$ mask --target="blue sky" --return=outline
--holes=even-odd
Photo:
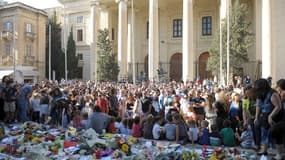
[[[41,9],[49,8],[58,6],[62,5],[56,0],[3,0],[6,1],[9,3],[17,2],[18,1],[28,5],[32,6],[36,8]]]

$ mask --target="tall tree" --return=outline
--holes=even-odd
[[[230,15],[230,63],[231,69],[234,73],[236,69],[241,68],[244,63],[248,62],[248,51],[251,46],[253,42],[253,35],[250,29],[251,24],[248,20],[248,7],[246,3],[241,3],[240,0],[235,0],[232,7],[231,6]],[[218,30],[216,34],[209,50],[210,54],[207,65],[207,69],[216,75],[219,73],[220,57],[220,30]],[[222,63],[224,72],[226,69],[226,65],[227,61],[226,57],[227,43],[226,44],[227,38],[227,26],[226,21],[224,18],[222,28],[222,32],[223,56],[222,54],[223,61]]]
[[[54,12],[54,15],[49,19],[49,23],[47,26],[46,34],[47,40],[48,43],[49,41],[48,42],[49,34],[49,30],[48,28],[50,24],[51,26],[51,72],[55,71],[56,78],[55,76],[54,78],[58,80],[59,80],[62,78],[64,78],[64,54],[62,50],[61,43],[61,27],[59,23],[57,23],[56,14],[56,12]],[[49,57],[49,49],[47,44],[46,46],[46,61],[47,59],[46,66],[46,77],[48,77],[49,71],[49,65],[48,61]]]
[[[72,27],[68,38],[67,47],[67,63],[68,77],[69,79],[82,78],[82,68],[78,67],[78,62],[79,58],[76,54],[76,49],[75,42],[73,38],[73,31]]]
[[[99,30],[97,46],[98,47],[98,51],[97,52],[98,56],[97,65],[98,63],[97,72],[97,80],[100,81],[117,81],[118,76],[119,72],[119,67],[117,61],[116,55],[112,53],[112,47],[111,42],[109,38],[109,31],[106,29],[102,30]]]

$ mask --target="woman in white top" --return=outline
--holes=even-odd
[[[213,105],[215,101],[215,99],[213,95],[209,94],[206,99],[205,114],[206,115],[205,120],[207,120],[209,122],[209,126],[210,126],[216,123],[216,119],[217,115],[215,108]]]

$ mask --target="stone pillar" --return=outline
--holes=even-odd
[[[128,75],[131,73],[131,69],[132,67],[131,68],[132,58],[132,39],[131,39],[132,37],[131,28],[132,30],[131,26],[132,28],[132,23],[131,14],[128,14],[128,31],[127,46],[127,65],[128,63],[127,67],[127,71]]]
[[[272,69],[271,58],[271,6],[270,1],[272,0],[262,0],[262,51],[261,49],[262,55],[262,77],[265,78],[272,76],[271,73]]]
[[[128,30],[127,26],[128,24],[127,19],[128,21],[127,14],[127,0],[116,0],[119,6],[118,5],[119,10],[118,17],[118,61],[120,69],[119,76],[119,80],[123,79],[121,78],[126,78],[127,74],[127,39],[128,35],[127,30]]]
[[[109,9],[105,6],[102,6],[101,4],[100,9],[100,29],[108,29],[109,31],[109,35],[111,34],[110,29],[110,20],[111,22],[110,17]]]
[[[284,30],[285,26],[285,1],[283,0],[273,0],[275,1],[270,1],[271,3],[271,22],[270,26],[272,27],[271,30],[272,33],[271,38],[271,49],[272,47],[271,54],[271,58],[272,57],[271,61],[272,69],[272,73],[271,75],[273,79],[273,83],[274,83],[285,76],[284,64],[285,54],[285,44],[284,46],[285,38],[285,34]]]
[[[93,0],[95,1],[91,1],[91,27],[91,35],[90,52],[90,79],[92,80],[96,80],[97,60],[97,48],[96,43],[97,45],[97,40],[99,25],[100,16],[99,13],[99,4],[100,0]]]
[[[194,68],[195,70],[194,63],[194,54],[195,56],[194,49],[194,25],[193,6],[193,1],[195,0],[183,0],[183,81],[185,82],[189,80],[194,80]]]
[[[220,7],[219,24],[220,32],[219,30],[220,36],[220,42],[222,42],[223,32],[222,34],[222,29],[221,29],[223,26],[225,22],[226,21],[222,21],[226,18],[227,8],[227,4],[228,0],[220,0]],[[219,84],[221,85],[225,85],[225,80],[224,73],[226,72],[224,72],[222,64],[223,60],[222,57],[223,59],[223,43],[220,43],[219,47],[220,51],[219,56],[220,54],[219,65]]]
[[[158,10],[158,0],[149,0],[149,47],[149,54],[148,58],[149,64],[148,76],[150,81],[158,80],[158,74],[157,70],[159,69],[159,37]]]

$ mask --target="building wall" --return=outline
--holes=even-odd
[[[209,51],[211,43],[219,27],[219,14],[220,0],[198,0],[194,2],[194,22],[194,54],[194,58],[192,63],[195,63],[196,76],[198,74],[199,66],[197,62],[201,54]],[[162,68],[169,73],[171,56],[172,56],[176,53],[182,53],[182,37],[177,38],[173,38],[173,19],[182,19],[183,9],[183,0],[176,0],[175,2],[170,0],[164,0],[163,2],[159,0],[159,61],[163,64]],[[248,4],[249,12],[248,20],[253,24],[249,27],[254,35],[254,39],[252,47],[249,50],[249,62],[243,65],[243,74],[256,78],[260,76],[261,69],[258,61],[262,61],[261,52],[261,42],[262,28],[261,23],[262,19],[261,14],[261,0],[242,0],[242,2]],[[136,68],[138,75],[141,71],[145,71],[145,61],[148,54],[147,24],[149,16],[148,1],[137,0],[139,1],[135,1],[135,15],[134,42],[135,58]],[[91,25],[87,23],[81,26],[74,24],[74,18],[79,15],[84,15],[84,19],[90,18],[90,5],[88,1],[77,1],[61,0],[65,7],[68,14],[68,21],[69,29],[72,24],[76,28],[84,28],[84,43],[76,43],[78,47],[77,52],[82,52],[87,59],[92,54],[89,50],[90,46],[91,28],[87,28]],[[110,36],[114,30],[113,50],[117,54],[118,18],[118,4],[110,0],[101,1],[99,6],[101,14],[99,21],[100,21],[100,27],[103,28],[109,26]],[[282,0],[271,2],[273,6],[272,9],[275,19],[271,21],[273,26],[272,32],[274,32],[273,37],[272,37],[275,43],[272,50],[275,55],[271,55],[277,57],[283,56],[282,53],[283,49],[281,44],[282,40],[281,36],[284,32],[282,31],[283,21],[279,24],[278,20],[282,19],[284,3]],[[212,35],[208,36],[202,36],[202,16],[212,16]],[[274,71],[272,71],[273,76],[280,77],[284,75],[280,69],[280,58],[273,58],[273,64],[276,63]],[[90,62],[84,60],[85,70],[90,66]],[[131,15],[130,0],[128,3],[128,14]],[[84,75],[84,79],[88,79],[88,71]]]
[[[33,80],[41,80],[45,79],[45,64],[46,32],[47,16],[45,12],[41,10],[36,9],[21,3],[13,3],[0,7],[1,16],[0,17],[0,25],[1,23],[0,32],[4,31],[3,26],[6,21],[11,21],[15,25],[16,37],[15,44],[14,49],[15,47],[16,61],[16,68],[21,68],[20,70],[28,69],[25,71],[23,71],[24,75],[27,74],[26,76]],[[13,38],[9,41],[2,38],[0,41],[1,49],[1,56],[5,55],[4,54],[4,44],[8,42],[11,44],[11,56],[13,56]],[[1,62],[1,69],[13,69],[13,62],[5,65]],[[26,32],[26,24],[31,24],[32,28],[31,32],[29,33]],[[31,55],[27,56],[27,45],[29,45],[31,49]],[[0,58],[3,60],[3,57]]]

